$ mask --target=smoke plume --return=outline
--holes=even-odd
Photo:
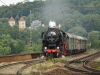
[[[68,12],[69,6],[67,5],[69,5],[67,0],[51,0],[49,1],[50,0],[43,2],[45,3],[43,9],[42,8],[43,19],[47,22],[49,22],[51,20],[56,21],[57,24],[61,23],[63,19],[64,20],[66,17],[66,13]]]

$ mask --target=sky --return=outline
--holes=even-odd
[[[23,2],[25,0],[0,0],[0,6],[4,5],[8,5],[9,6],[11,4],[15,4],[19,2]],[[33,0],[28,0],[31,1],[35,1]]]

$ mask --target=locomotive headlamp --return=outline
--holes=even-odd
[[[43,48],[46,49],[47,49],[47,47]]]
[[[59,49],[59,47],[56,48]]]

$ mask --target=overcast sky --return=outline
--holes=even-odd
[[[7,4],[5,5],[14,4],[15,4],[19,2],[23,2],[25,0],[0,0],[0,6]],[[28,0],[31,1],[35,1],[33,0]]]

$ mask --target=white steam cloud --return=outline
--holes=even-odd
[[[56,22],[54,21],[50,21],[49,24],[49,28],[56,28]]]

